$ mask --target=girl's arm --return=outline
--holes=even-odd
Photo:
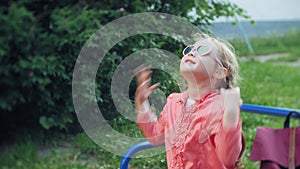
[[[221,95],[224,102],[224,113],[222,121],[222,126],[228,130],[236,128],[239,122],[240,111],[240,107],[242,103],[240,96],[240,90],[237,86],[236,88],[230,89],[221,89]]]
[[[164,135],[163,118],[159,118],[159,120],[157,120],[157,118],[155,114],[151,109],[151,107],[149,103],[148,98],[153,91],[159,86],[159,84],[155,84],[151,86],[150,87],[151,79],[151,73],[152,73],[150,69],[143,66],[140,66],[140,67],[136,69],[137,87],[135,101],[135,106],[138,114],[137,117],[136,122],[143,132],[145,136],[149,141],[152,144],[160,144],[164,142]]]
[[[151,79],[151,75],[152,73],[150,69],[145,67],[142,65],[135,70],[137,82],[137,87],[135,99],[135,103],[136,109],[138,113],[144,113],[148,111],[151,108],[149,103],[148,98],[153,91],[160,85],[157,83],[151,86],[150,87]]]
[[[241,101],[240,96],[240,89],[238,88],[234,88],[232,89],[226,89],[228,90],[223,89],[222,88],[221,93],[224,103],[224,111],[220,133],[216,135],[215,139],[216,145],[216,150],[220,159],[222,160],[225,166],[229,167],[233,167],[233,166],[238,159],[242,148],[242,133],[240,117],[239,118],[240,112]]]
[[[147,139],[152,145],[159,145],[164,143],[165,136],[164,133],[164,118],[161,116],[165,113],[162,112],[160,118],[159,116],[158,120],[154,112],[153,113],[151,109],[148,112],[144,113],[139,113],[137,116],[136,122],[139,127],[142,131],[144,135]]]

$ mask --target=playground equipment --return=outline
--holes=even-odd
[[[280,116],[286,116],[292,111],[296,111],[292,109],[291,109],[275,107],[263,106],[259,105],[247,104],[243,104],[241,107],[241,112],[247,112],[252,113],[269,115]],[[163,146],[164,145],[159,145],[153,146],[147,141],[143,142],[141,142],[134,145],[127,150],[123,156],[120,163],[120,169],[128,169],[128,165],[130,161],[132,156],[137,152],[142,150],[151,148],[159,146]],[[294,113],[291,117],[297,117]],[[298,112],[300,112],[300,110],[295,110]]]

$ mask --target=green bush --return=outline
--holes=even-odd
[[[43,128],[47,130],[61,130],[69,132],[78,129],[72,101],[71,82],[74,65],[81,48],[91,35],[108,22],[131,13],[151,11],[168,13],[187,18],[195,24],[200,25],[207,25],[217,17],[239,15],[247,17],[242,9],[233,4],[225,2],[203,1],[196,2],[192,1],[188,2],[183,0],[153,1],[93,1],[77,1],[73,0],[63,1],[56,0],[48,1],[22,0],[15,0],[3,3],[0,8],[0,23],[5,26],[0,27],[1,36],[0,57],[1,62],[0,71],[1,78],[0,83],[0,106],[1,132],[12,134],[14,130],[26,128]],[[176,43],[173,39],[150,34],[133,37],[119,43],[108,53],[106,58],[102,63],[106,65],[98,72],[96,81],[98,82],[96,90],[98,103],[104,107],[108,119],[112,119],[118,115],[114,109],[109,92],[111,78],[116,67],[121,60],[134,51],[148,47],[155,47],[177,52],[180,44]],[[199,17],[193,19],[188,13],[194,6]],[[164,74],[157,80],[166,79]]]

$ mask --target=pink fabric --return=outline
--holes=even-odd
[[[146,113],[139,113],[137,117],[137,123],[151,144],[158,144],[165,143],[168,168],[176,169],[180,168],[189,169],[233,169],[241,150],[242,145],[241,136],[241,120],[237,128],[228,130],[222,127],[223,107],[223,103],[219,91],[215,90],[204,97],[199,101],[192,105],[186,110],[185,106],[188,96],[187,92],[171,94],[168,98],[165,106],[158,119],[153,111],[150,110]]]
[[[287,168],[288,166],[289,141],[289,137],[290,129],[288,128],[280,129],[276,129],[264,127],[258,127],[257,132],[253,145],[250,157],[250,160],[255,161],[270,161],[274,163],[276,163],[282,166]],[[296,136],[295,139],[295,160],[296,166],[300,166],[300,127],[298,127],[295,131]]]
[[[281,169],[281,167],[277,164],[271,161],[263,161],[261,164],[260,168],[263,169]]]

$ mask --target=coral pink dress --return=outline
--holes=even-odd
[[[167,163],[168,163],[168,168],[173,169],[233,169],[235,163],[238,159],[242,146],[242,142],[241,137],[242,133],[240,121],[237,127],[233,129],[226,129],[222,127],[222,119],[224,110],[221,96],[218,90],[214,90],[202,98],[201,100],[197,101],[187,108],[186,107],[186,103],[188,98],[188,94],[186,91],[182,93],[174,93],[169,96],[166,104],[158,119],[152,109],[145,113],[139,113],[136,120],[138,125],[151,144],[160,144],[165,143]]]

